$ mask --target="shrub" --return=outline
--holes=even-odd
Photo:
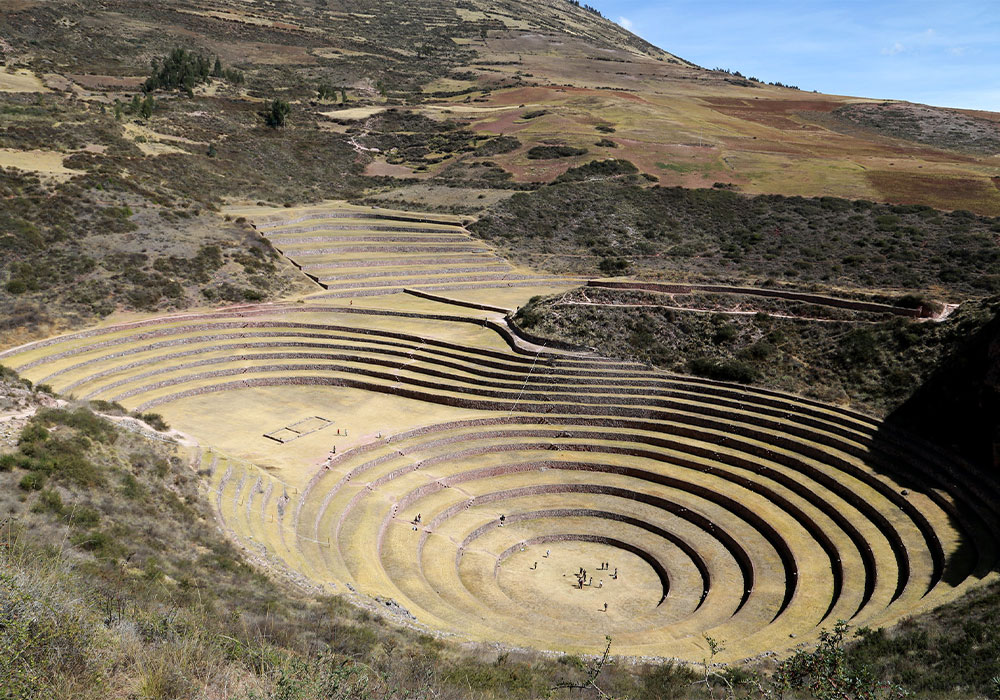
[[[644,700],[669,700],[686,697],[689,693],[691,684],[698,678],[695,672],[689,667],[670,660],[656,666],[645,673],[642,677],[642,689],[640,697]]]
[[[51,489],[40,490],[38,501],[32,508],[32,511],[37,513],[42,512],[49,512],[60,516],[64,511],[64,505],[61,497],[59,493]]]
[[[638,172],[637,167],[628,160],[620,159],[608,159],[604,160],[595,160],[580,166],[571,168],[557,178],[555,182],[567,182],[633,175]]]
[[[520,141],[515,137],[511,136],[497,136],[480,145],[473,151],[473,155],[481,157],[496,155],[512,152],[522,145]]]
[[[97,399],[99,400],[92,400],[89,402],[92,409],[105,413],[109,413],[115,415],[124,415],[127,411],[121,404]]]
[[[72,544],[86,551],[92,552],[96,555],[108,558],[113,558],[119,554],[121,550],[121,546],[108,534],[97,530],[90,530],[90,531],[78,533],[71,536],[70,540]]]
[[[169,426],[160,414],[150,412],[146,413],[139,413],[133,414],[135,417],[145,422],[157,431],[163,432],[169,430]]]
[[[31,421],[22,429],[18,444],[21,445],[26,445],[35,443],[44,442],[50,437],[49,431],[39,422]]]
[[[586,154],[588,152],[586,148],[580,148],[563,145],[544,145],[531,147],[526,154],[529,159],[539,160],[540,159],[554,159],[578,156]]]
[[[619,275],[628,270],[629,264],[627,260],[619,257],[606,257],[601,260],[598,266],[601,272],[608,275]]]
[[[32,471],[22,477],[18,485],[22,490],[29,491],[39,491],[44,487],[46,480],[45,474],[37,471]]]
[[[739,360],[722,360],[706,357],[693,358],[689,363],[689,369],[693,374],[716,380],[747,384],[753,382],[757,376],[756,370],[748,364]]]

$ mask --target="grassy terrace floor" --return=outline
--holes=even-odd
[[[700,659],[707,653],[703,634],[728,640],[726,660],[791,649],[843,618],[858,626],[886,625],[953,599],[971,586],[996,577],[997,494],[958,459],[860,414],[792,395],[658,372],[643,365],[531,344],[511,332],[500,309],[513,308],[540,291],[570,287],[570,280],[524,278],[516,288],[504,277],[469,281],[439,265],[445,299],[398,292],[418,267],[432,277],[433,263],[392,264],[398,250],[330,254],[335,274],[351,271],[339,299],[326,292],[280,304],[235,307],[107,325],[9,350],[0,362],[60,392],[156,412],[200,444],[194,458],[205,477],[205,489],[227,530],[244,547],[295,574],[347,596],[381,596],[401,621],[461,639],[486,640],[568,652],[599,652],[611,634],[618,653]],[[356,246],[349,238],[382,238],[386,226],[420,229],[391,235],[468,240],[457,220],[416,221],[414,215],[333,206],[310,210],[243,210],[271,240],[292,256],[315,235],[331,248]],[[317,415],[333,423],[283,444],[265,435]],[[487,266],[507,265],[486,249]],[[581,567],[588,571],[582,588],[575,577]]]

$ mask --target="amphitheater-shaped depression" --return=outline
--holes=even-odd
[[[78,397],[120,402],[130,409],[158,411],[202,444],[196,453],[224,526],[246,547],[335,592],[378,597],[415,624],[462,638],[572,652],[595,652],[611,634],[616,653],[701,659],[706,635],[726,640],[730,658],[792,648],[842,618],[858,625],[884,625],[945,602],[994,572],[997,494],[958,458],[855,412],[781,393],[665,374],[641,365],[534,345],[512,333],[500,314],[396,293],[364,306],[321,297],[300,303],[242,307],[107,326],[24,346],[0,355],[0,360],[29,378]],[[284,444],[263,434],[311,415],[324,415],[331,425]]]

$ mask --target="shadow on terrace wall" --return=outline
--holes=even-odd
[[[958,470],[942,467],[931,476],[928,484],[948,492],[956,500],[956,509],[952,516],[953,525],[963,533],[962,545],[945,562],[943,581],[956,584],[966,575],[981,577],[1000,565],[995,549],[998,537],[997,525],[1000,521],[1000,314],[966,338],[950,353],[926,382],[905,402],[888,416],[876,438],[897,444],[906,435],[914,436],[914,445],[919,453],[939,453],[941,465],[950,463],[949,456],[958,455]],[[900,483],[907,484],[906,465],[901,465]],[[914,488],[919,488],[917,474],[913,473]]]

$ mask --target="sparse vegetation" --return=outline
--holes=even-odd
[[[1000,244],[996,233],[1000,220],[976,216],[964,211],[946,212],[918,206],[894,206],[826,197],[814,199],[765,195],[751,197],[724,190],[647,187],[616,181],[583,181],[558,183],[502,201],[470,228],[474,233],[505,248],[515,258],[544,265],[553,271],[592,274],[609,257],[626,259],[634,271],[645,275],[721,282],[778,280],[800,287],[818,284],[911,290],[912,294],[934,289],[947,289],[953,299],[1000,292]],[[605,161],[569,171],[564,179],[581,180],[594,168],[611,168],[622,161]]]
[[[765,303],[745,296],[696,295],[690,298],[648,293],[588,288],[565,295],[533,299],[516,313],[515,321],[535,334],[597,349],[604,354],[649,362],[666,370],[795,392],[836,403],[848,401],[857,409],[883,415],[904,402],[965,339],[1000,313],[1000,297],[966,304],[945,323],[916,323],[899,318],[877,321],[877,316],[837,313],[796,302]],[[718,313],[728,308],[761,311],[755,315]],[[672,307],[703,308],[707,313]],[[805,320],[812,317],[828,319],[820,322]]]

